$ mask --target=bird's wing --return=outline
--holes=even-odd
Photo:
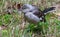
[[[35,15],[31,13],[26,13],[25,16],[26,17],[30,20],[32,20],[38,22],[40,21],[39,17],[38,17]]]

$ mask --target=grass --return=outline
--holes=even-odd
[[[4,24],[4,25],[8,25],[7,29],[5,29],[1,31],[2,32],[2,37],[23,37],[24,36],[24,37],[32,37],[33,36],[33,34],[38,34],[39,35],[40,32],[42,35],[41,35],[42,37],[45,36],[45,37],[50,36],[52,37],[52,36],[55,36],[56,37],[58,36],[59,37],[59,35],[60,33],[59,32],[60,32],[60,21],[59,20],[57,20],[57,18],[54,18],[54,19],[50,19],[51,15],[49,15],[48,16],[46,15],[47,18],[46,18],[47,19],[47,22],[44,23],[44,22],[41,22],[37,25],[37,28],[36,25],[33,24],[28,25],[28,26],[26,25],[27,27],[25,29],[21,29],[21,27],[19,25],[22,25],[20,24],[20,19],[18,19],[18,17],[12,17],[16,15],[9,15],[9,14],[2,15],[2,17],[0,16],[1,17],[1,21],[4,21],[0,23],[0,25]],[[17,14],[16,16],[18,16]],[[44,33],[42,34],[42,32]],[[51,20],[53,20],[51,21]],[[13,22],[11,23],[11,22]],[[36,35],[36,36],[38,36]],[[50,16],[50,17],[49,17]],[[14,19],[14,20],[13,20]],[[50,19],[50,20],[49,19]],[[42,31],[42,32],[41,31]]]
[[[0,8],[1,6],[0,11],[1,14],[0,15],[0,28],[3,24],[4,25],[8,26],[4,29],[0,30],[0,36],[3,37],[35,37],[33,36],[37,37],[41,37],[39,36],[44,37],[42,36],[49,37],[60,37],[60,22],[57,17],[57,16],[52,13],[47,14],[45,18],[46,18],[47,21],[45,23],[43,22],[38,23],[40,24],[35,25],[30,23],[29,25],[27,21],[24,26],[24,19],[23,14],[21,15],[18,14],[16,10],[15,10],[13,14],[10,15],[6,13],[4,13],[3,8],[4,2],[2,1],[0,1],[0,6],[1,4]],[[43,10],[43,8],[40,9]],[[15,0],[13,0],[13,1],[14,1]],[[2,10],[3,11],[1,11],[1,10]],[[2,28],[3,28],[3,27],[2,26]]]

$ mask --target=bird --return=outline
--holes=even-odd
[[[29,4],[25,4],[18,10],[21,11],[24,13],[24,16],[28,22],[37,23],[42,22],[46,22],[45,16],[47,12],[48,13],[50,11],[55,10],[55,7],[46,8],[42,11],[39,9],[40,8],[34,5]]]

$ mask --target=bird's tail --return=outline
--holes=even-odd
[[[55,10],[55,7],[49,7],[51,8],[47,8],[43,10],[43,13],[47,13],[49,11]]]

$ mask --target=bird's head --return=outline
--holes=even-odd
[[[29,12],[33,12],[38,9],[36,6],[29,4],[25,4],[20,8],[20,12],[21,11],[24,13]]]

